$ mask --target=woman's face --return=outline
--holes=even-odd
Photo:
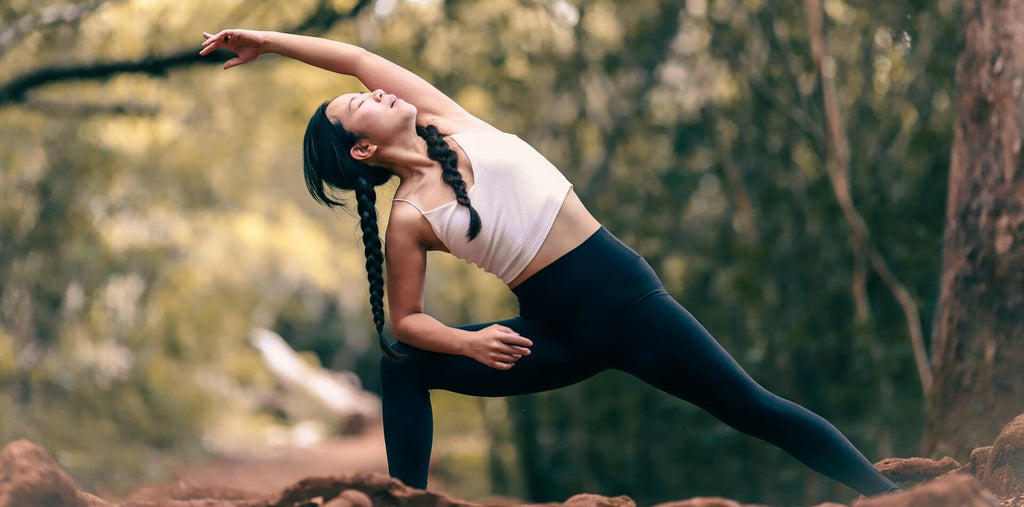
[[[416,107],[393,95],[388,94],[379,89],[372,92],[344,94],[333,100],[328,106],[326,112],[329,119],[340,123],[348,130],[374,144],[386,145],[400,134],[415,131],[415,123],[417,111]]]

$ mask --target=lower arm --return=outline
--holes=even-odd
[[[277,32],[266,32],[266,43],[264,51],[280,54],[326,70],[349,75],[355,75],[361,59],[369,53],[363,48],[342,42],[322,38]]]
[[[406,316],[393,324],[393,330],[397,338],[402,342],[420,349],[443,353],[459,355],[464,354],[464,345],[473,332],[447,326],[425,313],[414,313]]]

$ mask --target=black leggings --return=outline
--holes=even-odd
[[[412,487],[426,488],[433,429],[429,389],[441,389],[473,396],[506,396],[540,392],[574,384],[611,367],[629,373],[651,385],[698,406],[735,429],[778,446],[809,467],[868,496],[891,490],[896,485],[879,472],[834,426],[808,409],[771,393],[755,382],[686,309],[668,294],[647,261],[603,227],[583,243],[512,289],[519,302],[520,317],[457,327],[466,330],[478,330],[498,322],[532,340],[531,354],[518,360],[510,370],[493,369],[469,357],[432,352],[397,343],[394,348],[408,356],[400,363],[382,359],[383,417],[389,473]]]

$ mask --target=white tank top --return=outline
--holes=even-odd
[[[435,208],[425,211],[416,204],[404,199],[393,199],[414,205],[427,219],[438,238],[454,256],[472,263],[495,275],[507,284],[520,274],[535,256],[545,240],[572,185],[557,168],[531,146],[516,135],[502,132],[460,132],[450,136],[464,151],[472,167],[474,182],[467,192],[472,205],[479,215],[482,229],[471,242],[466,236],[469,226],[469,210],[454,200]]]

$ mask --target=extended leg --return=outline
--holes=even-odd
[[[523,357],[508,371],[491,368],[468,357],[425,351],[400,343],[395,348],[408,356],[402,362],[395,363],[383,358],[381,363],[383,417],[389,473],[412,487],[426,488],[433,429],[429,389],[441,389],[474,396],[508,396],[542,391],[573,384],[595,374],[605,368],[596,361],[586,359],[584,350],[578,350],[568,336],[554,336],[553,332],[518,317],[501,321],[459,326],[463,330],[478,330],[495,323],[507,326],[534,342],[530,355]]]
[[[663,290],[623,310],[629,317],[629,336],[622,337],[632,341],[633,345],[617,367],[660,389],[697,405],[735,429],[778,446],[812,469],[841,482],[867,496],[889,491],[896,486],[872,465],[840,431],[822,417],[799,405],[771,393],[755,382],[686,309]]]

